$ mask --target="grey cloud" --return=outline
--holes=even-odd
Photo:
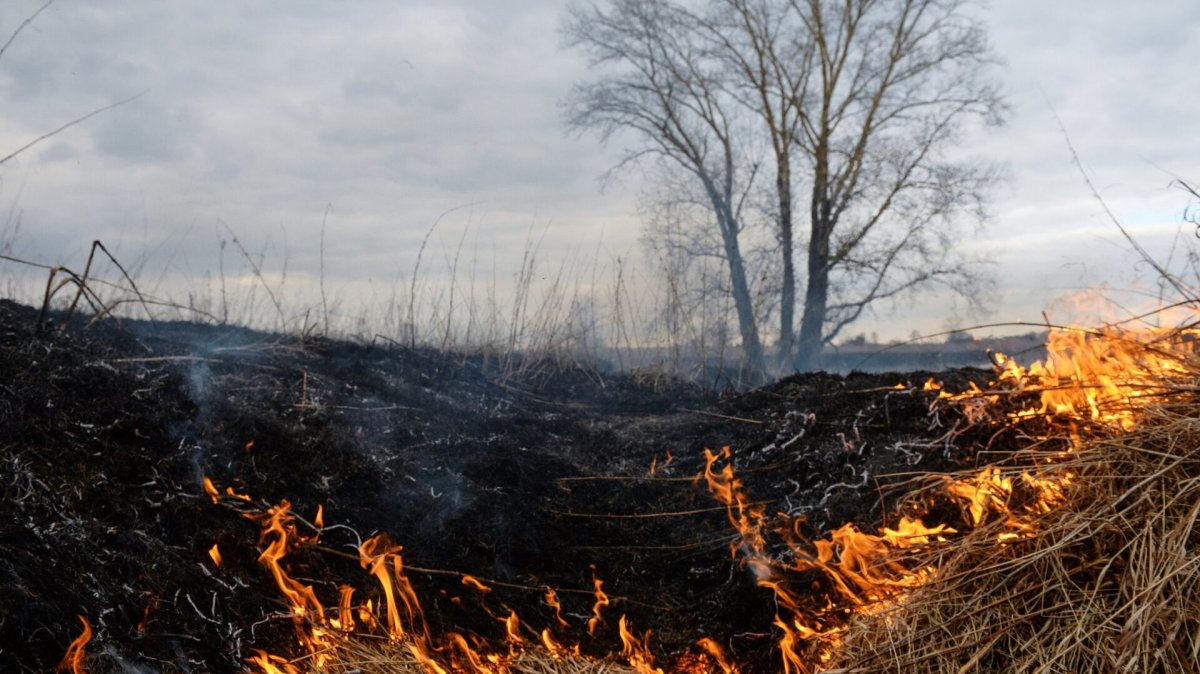
[[[170,109],[152,100],[140,99],[131,103],[118,114],[106,115],[90,127],[97,151],[117,159],[140,163],[161,163],[185,160],[201,130],[189,113],[181,109]]]

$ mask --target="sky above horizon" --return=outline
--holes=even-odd
[[[445,263],[462,239],[491,274],[512,274],[529,240],[538,241],[543,259],[629,260],[641,251],[636,175],[602,184],[601,176],[620,158],[626,138],[603,147],[594,136],[568,134],[558,103],[588,71],[580,54],[562,50],[557,30],[566,2],[551,0],[499,3],[489,0],[184,2],[58,0],[36,18],[0,57],[0,157],[86,112],[138,94],[138,99],[73,126],[0,167],[0,235],[22,259],[81,268],[93,238],[145,273],[212,278],[222,242],[233,236],[276,268],[283,258],[293,279],[318,275],[324,220],[324,276],[345,295],[392,284],[410,270],[433,223],[443,220],[428,242],[429,256]],[[964,245],[992,260],[997,283],[987,316],[965,316],[947,299],[932,296],[879,312],[851,330],[889,339],[973,323],[1067,318],[1067,298],[1086,288],[1107,287],[1128,300],[1149,288],[1146,266],[1138,263],[1074,166],[1064,128],[1089,177],[1113,213],[1148,250],[1166,260],[1177,232],[1196,242],[1182,216],[1191,201],[1171,180],[1200,181],[1195,104],[1200,93],[1191,37],[1200,34],[1200,2],[1175,0],[1150,3],[1006,0],[983,9],[1012,111],[1006,125],[972,137],[969,151],[1005,164],[1010,178],[993,193],[990,222],[979,238]],[[0,5],[0,42],[38,9],[44,0],[7,0]]]

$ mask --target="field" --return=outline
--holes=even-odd
[[[1176,427],[1149,426],[1156,452],[1139,464],[1137,444],[1110,465],[1093,448],[1135,423],[1129,397],[1090,398],[1091,385],[1045,386],[1060,375],[1027,373],[995,356],[996,370],[796,375],[757,389],[717,392],[646,371],[613,375],[555,359],[498,360],[431,349],[362,344],[193,323],[71,318],[4,301],[0,306],[5,521],[0,542],[0,663],[5,671],[169,672],[558,671],[630,667],[642,672],[970,671],[1042,671],[1116,671],[1095,663],[1119,663],[1133,671],[1170,671],[1196,653],[1195,547],[1195,453],[1166,449],[1187,422],[1191,389],[1178,382],[1158,414]],[[1100,510],[1103,531],[1081,537],[1076,512],[1079,497]],[[1068,420],[1035,412],[1047,400],[1080,409]],[[1177,638],[1169,651],[1149,645],[1168,632]],[[1180,500],[1160,491],[1166,481],[1180,486]],[[1013,660],[1036,643],[1040,659]],[[928,641],[951,624],[954,638]],[[1158,523],[1140,530],[1134,514]]]

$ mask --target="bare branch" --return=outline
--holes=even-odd
[[[1,59],[9,47],[23,30],[27,27],[46,9],[55,1],[53,0],[48,0],[22,22],[13,32],[0,48],[0,57]]]
[[[143,96],[149,90],[145,90],[133,96],[94,110],[59,127],[54,130],[40,136],[0,159],[0,166],[27,150],[43,141],[53,137],[66,130],[95,116],[131,102]]]

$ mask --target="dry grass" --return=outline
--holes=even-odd
[[[430,674],[430,669],[422,665],[409,649],[406,642],[381,639],[348,638],[341,641],[337,649],[336,661],[327,664],[319,670],[314,668],[309,671],[325,674]],[[634,674],[634,670],[624,663],[610,657],[603,660],[580,657],[559,657],[540,647],[533,647],[505,660],[503,670],[497,667],[493,669],[514,674]]]
[[[1037,515],[1037,528],[1023,537],[1000,544],[998,537],[1010,528],[1000,519],[973,530],[942,558],[935,578],[898,606],[849,625],[830,671],[960,674],[967,672],[1200,672],[1200,414],[1200,405],[1192,400],[1199,369],[1191,368],[1165,385],[1178,394],[1145,407],[1135,430],[1074,442],[1074,451],[1048,468],[1042,465],[1042,476],[1072,476],[1063,492],[1065,503]],[[1009,466],[1014,475],[1033,466],[1032,453],[1024,466]]]

